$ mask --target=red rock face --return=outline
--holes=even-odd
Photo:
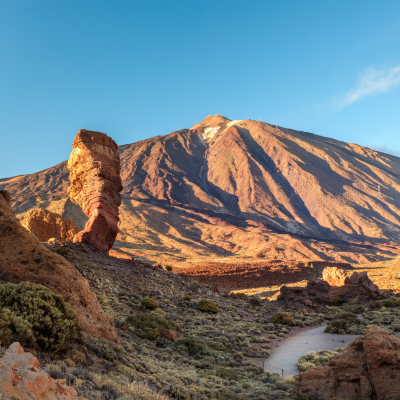
[[[312,368],[295,376],[295,387],[292,394],[295,398],[317,398],[321,400],[358,399],[376,399],[395,400],[399,399],[400,367],[400,339],[379,327],[373,326],[368,329],[365,339],[358,337],[338,356],[326,365]]]
[[[27,231],[16,217],[10,205],[11,197],[7,191],[0,190],[0,271],[1,279],[7,282],[17,283],[27,281],[44,285],[54,292],[62,296],[69,303],[76,313],[79,320],[83,325],[85,331],[97,338],[103,337],[114,342],[118,342],[118,337],[112,322],[112,318],[104,313],[100,306],[96,297],[91,291],[88,281],[82,276],[74,265],[63,257],[47,249],[36,236]]]
[[[26,213],[22,222],[21,223],[28,231],[36,235],[40,241],[45,242],[52,238],[62,241],[72,241],[75,234],[79,233],[79,229],[76,225],[75,222],[69,219],[66,219],[57,214],[41,208],[36,208],[30,210]]]
[[[72,202],[77,203],[89,218],[84,230],[74,236],[74,242],[85,242],[93,245],[107,255],[113,245],[118,232],[118,209],[121,203],[120,192],[122,188],[120,173],[120,158],[117,144],[104,133],[84,130],[80,130],[73,142],[73,149],[68,164],[70,184],[68,188],[68,194]]]
[[[48,400],[68,399],[77,400],[86,400],[82,397],[78,397],[77,393],[73,388],[66,385],[66,380],[57,379],[53,379],[44,371],[40,367],[38,359],[31,354],[24,351],[18,342],[14,342],[8,349],[4,355],[0,360],[0,394],[5,398],[31,400],[37,399]]]

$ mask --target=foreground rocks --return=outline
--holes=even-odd
[[[77,203],[89,218],[84,230],[74,236],[74,242],[85,242],[93,245],[107,255],[113,245],[118,232],[118,209],[121,203],[120,192],[122,188],[120,173],[120,157],[117,144],[104,133],[82,130],[78,132],[73,142],[73,149],[68,164],[70,184],[68,188],[68,194],[72,202]]]
[[[358,337],[338,356],[326,365],[312,368],[295,376],[295,387],[293,392],[294,398],[303,396],[323,400],[361,399],[398,400],[400,396],[399,392],[400,378],[400,339],[381,328],[373,326],[368,329],[365,339]]]
[[[36,208],[30,210],[26,213],[22,222],[21,223],[28,231],[36,235],[41,242],[47,242],[49,239],[54,238],[60,241],[72,241],[74,236],[79,233],[79,229],[76,225],[74,221],[63,218],[58,214],[49,211],[42,208]]]
[[[11,345],[0,360],[0,394],[6,398],[25,400],[55,400],[62,399],[85,400],[83,397],[78,396],[77,392],[72,388],[66,385],[66,381],[59,379],[53,379],[44,371],[40,367],[38,359],[30,353],[26,353],[22,348],[18,342]]]
[[[11,197],[7,191],[0,191],[0,279],[7,282],[18,283],[22,281],[27,281],[46,286],[55,293],[60,294],[72,307],[76,313],[79,320],[83,325],[85,331],[98,338],[103,337],[111,341],[118,342],[117,335],[111,317],[106,315],[101,308],[95,295],[91,292],[88,282],[72,264],[60,255],[52,252],[43,245],[36,236],[27,231],[21,224],[15,215],[10,205]]]

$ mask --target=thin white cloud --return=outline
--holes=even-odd
[[[349,90],[342,101],[341,100],[339,109],[351,104],[366,96],[384,92],[389,90],[400,83],[400,65],[395,67],[383,70],[377,70],[373,68],[367,69],[360,77],[357,86]]]
[[[384,145],[380,146],[381,145],[370,145],[369,147],[372,149],[385,153],[397,156],[398,157],[400,157],[400,149],[398,150],[394,149]]]

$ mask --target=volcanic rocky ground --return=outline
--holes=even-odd
[[[400,158],[352,144],[251,120],[230,120],[220,115],[210,116],[193,127],[120,147],[122,182],[123,186],[118,237],[113,248],[113,253],[176,266],[198,266],[202,272],[207,262],[213,265],[228,264],[226,268],[236,269],[235,265],[249,264],[246,281],[253,270],[253,281],[279,264],[295,269],[287,274],[294,276],[300,261],[326,261],[365,263],[389,260],[400,254],[400,211],[398,202],[400,189]],[[72,203],[67,195],[68,179],[67,163],[63,162],[53,167],[37,173],[0,180],[0,188],[11,191],[14,210],[20,219],[33,207],[42,207],[75,221],[79,228],[83,229],[87,218],[77,204]]]

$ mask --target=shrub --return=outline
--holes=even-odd
[[[399,332],[400,330],[400,320],[398,319],[397,319],[393,321],[391,325],[391,329],[395,332]]]
[[[208,348],[205,342],[202,340],[196,337],[185,337],[175,341],[171,346],[172,347],[177,347],[181,348],[186,351],[186,353],[190,356],[195,356],[201,354],[207,354],[208,352]]]
[[[17,285],[9,283],[0,286],[0,308],[8,308],[15,316],[27,321],[30,325],[38,347],[43,350],[49,350],[57,352],[66,348],[70,343],[82,339],[82,326],[79,322],[75,313],[69,304],[63,300],[62,296],[56,294],[44,286],[38,285],[28,282],[23,282]]]
[[[154,299],[150,298],[145,298],[141,300],[141,302],[142,306],[148,309],[153,310],[157,308],[158,308],[158,304]]]
[[[69,254],[69,249],[66,247],[61,247],[57,249],[56,252],[57,253],[62,256],[65,256]]]
[[[244,300],[248,298],[247,294],[246,294],[242,292],[238,292],[240,293],[236,293],[236,295],[239,299]]]
[[[166,265],[165,267],[167,271],[172,271],[173,269],[174,268],[170,265]]]
[[[200,301],[199,301],[197,306],[199,310],[203,312],[218,313],[219,310],[218,309],[217,305],[213,302],[209,300],[202,300]]]
[[[348,312],[342,312],[338,317],[338,319],[347,321],[350,323],[354,323],[359,320],[359,319],[357,315],[347,311]]]
[[[0,344],[7,346],[14,342],[20,342],[24,346],[32,346],[35,342],[35,338],[32,329],[32,325],[27,321],[19,317],[14,314],[7,308],[3,308],[0,312]]]
[[[389,299],[382,300],[381,304],[382,303],[384,307],[388,308],[392,308],[399,307],[400,305],[400,300],[398,300],[394,298],[387,298]]]
[[[360,314],[364,312],[365,311],[365,307],[364,306],[355,304],[351,302],[350,302],[342,305],[342,309],[349,311],[356,314]]]
[[[188,301],[188,302],[192,300],[192,297],[189,295],[185,295],[183,298],[184,301]]]
[[[126,323],[136,328],[139,332],[138,331],[138,335],[149,340],[156,340],[160,336],[158,328],[171,329],[169,330],[181,331],[180,327],[171,321],[166,319],[161,316],[150,313],[146,313],[142,314],[138,314],[127,317]]]
[[[342,349],[338,349],[334,351],[327,350],[325,351],[320,350],[317,352],[310,352],[305,355],[300,357],[296,365],[298,370],[301,372],[305,371],[317,365],[320,365],[329,361],[336,356],[337,356]]]
[[[335,307],[336,306],[340,305],[342,302],[341,298],[338,296],[333,296],[331,297],[332,303]]]
[[[327,327],[325,328],[324,332],[330,333],[345,334],[348,328],[348,323],[346,320],[340,319],[336,319],[332,321],[331,321]]]
[[[294,321],[294,320],[293,316],[289,313],[282,312],[278,312],[272,316],[270,321],[273,323],[276,323],[284,325],[293,325]]]
[[[224,379],[233,380],[238,380],[238,374],[233,370],[228,368],[220,367],[216,369],[216,375]]]

